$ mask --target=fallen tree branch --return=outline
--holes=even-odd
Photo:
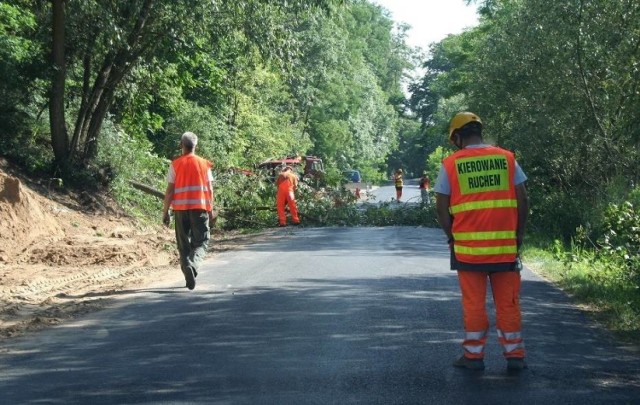
[[[129,183],[135,188],[146,193],[156,197],[162,200],[164,199],[164,193],[154,188],[141,183],[140,183],[130,180]]]

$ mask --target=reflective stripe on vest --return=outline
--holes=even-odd
[[[485,256],[490,255],[512,254],[517,254],[517,244],[511,245],[500,246],[486,247],[471,247],[454,244],[454,252],[463,254],[468,255]]]
[[[514,181],[515,171],[515,160],[511,152],[492,146],[476,148],[465,148],[446,158],[443,163],[451,185],[450,212],[453,218],[452,229],[455,257],[460,262],[474,264],[501,263],[514,262],[517,253],[516,234],[518,215]]]
[[[516,231],[488,231],[486,232],[461,232],[453,233],[454,239],[458,241],[475,240],[483,240],[506,239],[512,239],[516,238]]]
[[[395,182],[395,187],[403,187],[403,181],[402,177],[396,177]]]
[[[205,186],[187,186],[185,187],[175,188],[173,193],[178,193],[192,191],[201,191],[210,192],[210,188]]]
[[[493,200],[481,201],[469,202],[450,206],[450,213],[455,214],[461,212],[481,209],[502,208],[513,208],[517,207],[517,200],[513,199],[506,200]]]
[[[211,162],[192,154],[184,155],[172,162],[175,174],[174,192],[171,204],[173,209],[179,211],[184,210],[199,209],[209,211],[212,209],[211,193],[210,182],[208,176],[208,172],[212,166]]]

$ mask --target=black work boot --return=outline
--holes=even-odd
[[[507,358],[507,370],[512,371],[519,371],[525,369],[529,368],[528,367],[524,359],[525,358]]]
[[[463,355],[458,360],[454,361],[453,365],[454,367],[470,369],[471,370],[484,370],[485,367],[483,359],[472,359],[468,358]]]
[[[195,277],[193,269],[191,267],[187,267],[185,274],[186,286],[189,290],[193,290],[195,287],[196,282],[195,281]]]

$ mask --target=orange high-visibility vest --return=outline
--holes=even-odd
[[[514,182],[515,170],[515,159],[512,153],[498,147],[490,146],[478,148],[465,148],[444,159],[443,164],[448,176],[451,186],[450,204],[449,211],[453,218],[452,229],[454,244],[453,248],[457,261],[474,264],[499,263],[511,263],[515,261],[517,253],[516,233],[518,221],[517,202]]]
[[[173,210],[179,211],[183,210],[200,209],[208,211],[212,211],[211,188],[208,173],[213,164],[207,160],[192,154],[188,154],[180,157],[173,161],[172,163],[175,174],[174,193],[171,203]]]

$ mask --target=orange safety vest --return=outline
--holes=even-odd
[[[209,161],[193,154],[188,154],[180,157],[172,162],[175,175],[174,192],[171,204],[174,211],[198,209],[212,211],[211,188],[208,172],[214,164]]]
[[[515,159],[512,153],[498,147],[491,146],[479,148],[465,148],[444,159],[443,164],[448,176],[451,186],[450,204],[449,211],[453,218],[452,231],[454,242],[453,248],[457,261],[474,264],[501,263],[514,263],[517,253],[516,233],[518,221],[517,202],[514,182],[515,170]]]

